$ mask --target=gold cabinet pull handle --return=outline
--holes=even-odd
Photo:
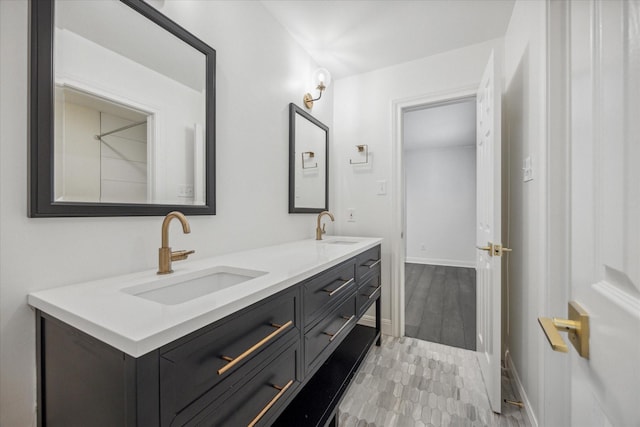
[[[368,299],[370,299],[375,295],[377,291],[381,289],[381,285],[379,285],[368,297]]]
[[[248,427],[253,427],[266,413],[282,396],[293,383],[293,380],[290,380],[285,386],[281,387],[275,385],[271,385],[276,389],[280,391],[277,394],[260,412],[248,425]]]
[[[370,269],[374,268],[376,266],[381,263],[381,259],[379,259],[367,267]]]
[[[346,281],[341,285],[337,288],[333,290],[327,289],[323,289],[324,292],[327,292],[330,297],[337,293],[342,289],[351,283],[354,282],[354,279],[352,278]]]
[[[324,334],[329,336],[330,337],[329,341],[332,342],[344,329],[355,317],[355,315],[353,315],[348,318],[344,317],[342,317],[348,320],[334,333],[323,332]]]
[[[226,361],[231,362],[226,365],[218,370],[216,374],[221,375],[233,367],[252,353],[282,332],[294,323],[291,320],[282,325],[274,324],[272,322],[271,326],[276,327],[277,329],[245,351],[236,358],[232,358],[228,356],[222,356],[221,358]]]

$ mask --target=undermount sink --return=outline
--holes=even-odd
[[[331,240],[325,242],[326,244],[345,245],[349,245],[358,243],[358,241],[344,240]]]
[[[153,281],[127,288],[121,290],[125,293],[166,305],[174,305],[182,303],[207,295],[267,274],[266,272],[254,270],[243,269],[226,266],[219,266],[208,270],[200,277],[185,280],[179,277],[172,277],[157,279]]]

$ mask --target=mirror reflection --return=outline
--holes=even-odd
[[[289,213],[316,213],[328,209],[328,127],[294,104],[290,104],[290,190]]]
[[[59,202],[178,204],[183,205],[204,205],[206,190],[205,156],[206,114],[206,59],[205,55],[125,4],[118,1],[85,2],[57,0],[55,4],[54,49],[54,138],[53,201]]]

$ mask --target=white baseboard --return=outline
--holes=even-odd
[[[423,258],[419,257],[406,257],[406,262],[409,263],[422,264],[437,265],[446,266],[457,267],[476,268],[475,261],[452,260],[448,259]]]
[[[522,400],[527,415],[532,427],[538,427],[537,419],[534,413],[533,413],[531,405],[517,371],[514,365],[509,352],[507,352],[505,359],[505,365],[514,381],[519,395]]]
[[[362,325],[371,327],[375,327],[375,316],[365,314],[357,323]],[[381,321],[381,329],[382,334],[387,335],[392,335],[391,320],[382,318]]]

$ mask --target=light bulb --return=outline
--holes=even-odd
[[[323,68],[319,68],[314,71],[313,76],[314,85],[321,85],[325,87],[328,87],[331,81],[331,75],[328,70],[327,70]]]

